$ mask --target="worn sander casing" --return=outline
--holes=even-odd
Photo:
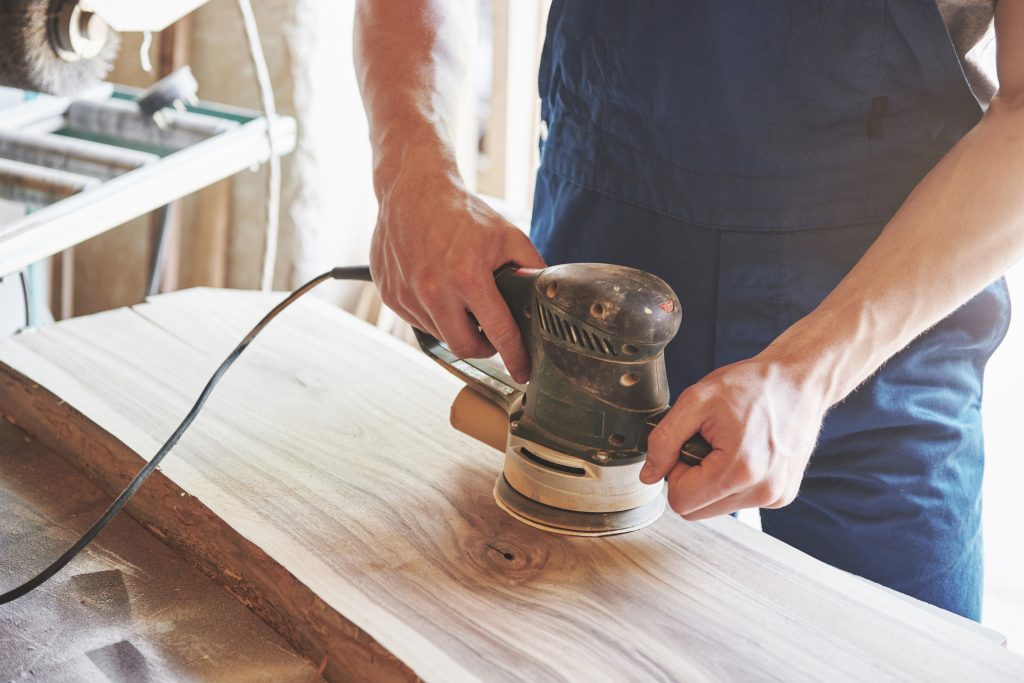
[[[648,423],[668,408],[669,391],[662,352],[681,324],[679,299],[664,281],[641,270],[601,264],[570,264],[532,272],[507,268],[497,275],[497,284],[515,317],[532,360],[532,380],[527,386],[523,409],[514,419],[512,434],[601,465],[628,464],[643,458]]]
[[[420,332],[417,336],[423,349],[509,415],[504,469],[494,489],[498,505],[522,521],[555,532],[580,535],[603,535],[634,530],[655,521],[664,509],[663,484],[644,485],[638,476],[646,456],[647,436],[668,409],[669,395],[663,352],[681,324],[681,304],[672,289],[659,277],[633,268],[604,264],[566,264],[539,270],[505,267],[496,274],[496,284],[515,318],[532,361],[531,381],[525,386],[515,383],[507,374],[483,363],[454,358],[440,342]],[[679,457],[695,466],[711,449],[698,434],[684,445]]]

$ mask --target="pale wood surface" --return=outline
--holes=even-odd
[[[21,681],[130,683],[176,681],[208,681],[218,683],[311,683],[321,680],[314,666],[294,652],[283,639],[229,594],[125,514],[121,516],[73,563],[40,589],[0,609],[0,681]],[[3,591],[28,578],[49,559],[64,551],[104,510],[111,499],[70,464],[14,426],[0,420],[0,584]]]
[[[229,373],[192,429],[141,493],[132,513],[217,577],[315,661],[327,656],[326,673],[331,678],[423,678],[430,680],[1022,680],[1024,660],[996,645],[984,631],[833,569],[728,518],[691,525],[669,514],[646,531],[605,539],[555,537],[515,522],[495,507],[490,492],[500,466],[500,454],[455,432],[447,424],[448,408],[460,384],[413,349],[320,302],[308,299],[280,316]],[[191,289],[154,299],[150,304],[63,322],[38,333],[0,342],[0,359],[16,371],[0,373],[0,407],[23,426],[79,462],[111,489],[120,487],[143,457],[149,457],[185,412],[223,355],[276,298],[272,295]]]

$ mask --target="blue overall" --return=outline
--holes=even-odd
[[[683,304],[683,325],[665,355],[674,396],[718,366],[753,356],[823,299],[858,260],[917,183],[981,116],[934,0],[690,0],[686,2],[554,0],[539,74],[544,136],[531,235],[548,263],[610,261],[657,273],[674,288]],[[763,530],[821,560],[970,618],[980,615],[982,564],[980,517],[983,450],[980,410],[983,366],[1004,335],[1009,317],[1008,294],[1000,280],[903,350],[828,415],[797,500],[783,509],[761,511]]]

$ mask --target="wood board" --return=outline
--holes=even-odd
[[[126,514],[121,516],[73,563],[38,590],[0,609],[0,681],[17,681],[133,683],[141,681],[202,681],[212,683],[313,683],[321,680],[314,666],[292,650],[282,638],[235,599]],[[0,584],[6,588],[27,577],[47,557],[56,557],[105,510],[110,497],[86,479],[77,469],[14,426],[0,420],[0,535],[3,551],[0,555]]]
[[[225,378],[200,418],[130,508],[135,516],[213,575],[316,663],[325,659],[329,679],[526,680],[859,680],[956,679],[1021,680],[1024,660],[1000,647],[982,629],[835,570],[729,518],[691,525],[669,514],[647,530],[618,537],[583,539],[550,535],[515,522],[494,505],[490,491],[500,468],[500,454],[451,430],[446,412],[460,385],[417,351],[318,301],[306,299],[274,321]],[[36,333],[0,342],[0,405],[6,415],[80,464],[111,491],[119,489],[175,426],[220,360],[278,296],[218,290],[191,290],[154,298],[151,303],[60,323]]]

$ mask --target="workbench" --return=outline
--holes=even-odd
[[[307,297],[275,320],[225,377],[196,423],[129,506],[131,515],[181,557],[191,561],[258,615],[329,680],[934,680],[1024,680],[1024,659],[1006,650],[987,629],[822,564],[730,517],[689,524],[671,513],[639,533],[593,539],[555,536],[518,523],[497,508],[490,493],[502,463],[500,454],[450,429],[447,409],[461,385],[416,350],[325,303]],[[154,298],[145,304],[64,322],[0,342],[0,407],[7,420],[78,467],[109,494],[116,494],[180,421],[215,367],[280,295],[212,290],[190,290]],[[5,583],[44,565],[53,551],[29,558],[0,557]],[[55,580],[57,597],[90,559],[76,561]]]

